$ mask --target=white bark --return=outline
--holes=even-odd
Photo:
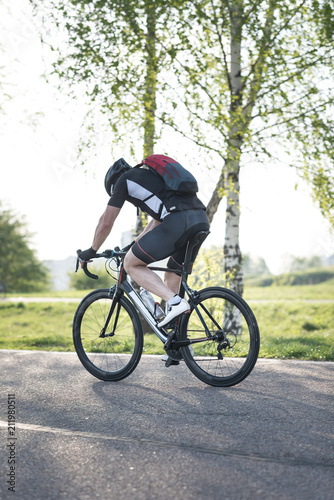
[[[240,219],[239,182],[239,169],[237,164],[233,171],[228,172],[227,189],[227,204],[226,215],[225,238],[224,250],[225,270],[228,286],[230,287],[240,295],[242,295],[243,289],[242,258],[239,243],[239,223]]]
[[[227,280],[233,290],[242,296],[243,290],[242,259],[240,249],[239,240],[240,203],[239,196],[240,184],[239,186],[240,157],[242,141],[242,123],[239,111],[241,112],[241,87],[242,83],[241,74],[241,51],[242,1],[236,1],[231,9],[231,44],[230,48],[231,60],[230,76],[231,96],[231,119],[229,139],[228,158],[226,162],[226,194],[227,198],[226,221],[224,250],[225,266],[225,271]]]

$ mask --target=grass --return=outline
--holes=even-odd
[[[252,308],[257,320],[260,331],[260,352],[259,357],[266,358],[289,359],[329,361],[334,361],[334,303],[327,303],[309,304],[294,302],[285,302],[279,303],[271,302],[252,304]],[[146,354],[163,352],[159,341],[156,335],[145,335],[144,350]]]
[[[334,300],[334,279],[329,280],[315,285],[306,285],[284,286],[274,285],[266,287],[256,287],[248,286],[246,281],[244,293],[245,300],[278,300],[282,301],[293,300]]]
[[[86,290],[77,290],[55,291],[36,292],[32,293],[7,293],[5,298],[27,298],[32,297],[41,298],[82,298],[88,293],[92,291],[92,289]]]
[[[250,303],[259,324],[261,338],[260,357],[286,359],[334,361],[334,302],[319,302],[323,300],[334,300],[334,278],[326,282],[315,285],[293,286],[245,287],[244,297]],[[73,351],[72,334],[72,323],[77,304],[73,303],[13,303],[0,301],[0,349],[20,349],[60,351]],[[164,352],[160,340],[154,335],[145,335],[144,346],[144,354],[160,354]],[[53,294],[49,296],[68,297],[84,297],[85,291]]]
[[[271,358],[290,359],[334,361],[334,303],[303,303],[293,301],[281,303],[271,302],[264,304],[252,304],[252,308],[259,324],[261,341],[260,348],[260,357]]]
[[[0,302],[0,316],[1,320],[0,329],[0,349],[15,349],[69,351],[73,351],[72,334],[72,323],[77,304],[57,303],[26,303],[21,302],[15,303]]]

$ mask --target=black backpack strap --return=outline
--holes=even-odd
[[[148,196],[148,197],[141,201],[145,202],[150,199],[154,196],[156,196],[153,192],[152,194]]]

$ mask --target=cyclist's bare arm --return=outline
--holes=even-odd
[[[103,244],[110,233],[116,219],[121,209],[116,207],[110,206],[108,205],[105,211],[100,218],[97,226],[95,232],[92,247],[94,250],[98,251],[102,244]]]

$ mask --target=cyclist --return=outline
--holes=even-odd
[[[179,297],[180,277],[173,273],[165,273],[164,281],[155,273],[146,266],[151,263],[169,257],[167,267],[171,269],[181,269],[185,254],[187,241],[196,233],[203,230],[209,230],[209,223],[205,211],[205,207],[195,194],[183,194],[167,192],[164,188],[164,181],[162,177],[144,166],[140,168],[132,168],[122,157],[110,167],[105,176],[105,189],[110,197],[107,207],[98,222],[91,247],[79,254],[79,258],[82,263],[90,261],[95,255],[108,236],[125,201],[129,201],[152,218],[143,231],[137,238],[125,257],[124,266],[126,271],[137,284],[166,301],[166,316],[158,325],[164,326],[181,314],[189,310],[189,305],[187,301]]]

